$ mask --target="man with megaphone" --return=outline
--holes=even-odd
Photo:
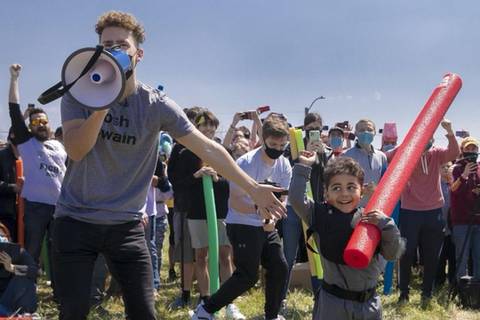
[[[101,16],[97,22],[96,29],[102,46],[98,60],[104,65],[97,64],[85,72],[81,72],[91,57],[90,53],[84,64],[75,62],[79,53],[67,61],[63,73],[63,84],[68,86],[71,82],[64,80],[69,76],[78,81],[71,86],[71,91],[63,96],[61,106],[65,148],[70,159],[55,214],[54,250],[55,272],[60,303],[60,319],[86,319],[89,308],[90,286],[94,261],[99,253],[104,253],[110,270],[122,287],[125,309],[129,319],[155,319],[152,273],[150,258],[144,237],[144,228],[142,221],[147,192],[156,164],[159,131],[167,131],[180,143],[190,149],[223,176],[234,182],[246,191],[256,203],[262,216],[268,218],[285,216],[285,209],[272,193],[282,189],[256,183],[237,166],[222,146],[202,135],[188,120],[177,104],[161,92],[136,80],[135,66],[143,59],[144,53],[140,46],[144,39],[144,30],[134,17],[127,13],[111,11]],[[129,67],[118,72],[110,55],[128,55],[131,62]],[[120,98],[111,102],[95,103],[119,88],[121,93]],[[115,84],[116,78],[125,79],[119,85]],[[83,65],[77,68],[74,64]]]

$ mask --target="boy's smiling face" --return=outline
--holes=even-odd
[[[362,186],[359,181],[358,177],[352,175],[346,174],[339,174],[332,177],[326,191],[326,199],[328,203],[339,210],[344,213],[349,213],[356,209],[361,199],[362,193]]]

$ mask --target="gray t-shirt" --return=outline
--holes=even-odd
[[[136,92],[128,97],[124,103],[113,105],[106,116],[95,145],[89,153],[80,161],[69,161],[54,217],[68,216],[83,221],[101,224],[117,224],[140,219],[145,210],[147,194],[157,161],[159,131],[168,131],[173,137],[178,138],[186,135],[192,131],[193,127],[184,113],[175,102],[159,91],[143,84],[137,83]],[[62,122],[78,119],[87,119],[92,112],[78,105],[71,95],[67,94],[63,97],[61,105]]]
[[[276,183],[280,187],[286,190],[289,186],[292,174],[290,162],[283,155],[274,161],[274,164],[271,166],[265,163],[262,159],[262,148],[257,148],[240,157],[236,162],[242,170],[257,182],[262,182],[266,180]],[[225,222],[228,224],[240,224],[260,227],[263,226],[263,220],[256,212],[248,213],[244,213],[238,212],[232,208],[229,208]],[[253,200],[246,193],[243,197],[245,202],[250,203],[252,206],[254,204]],[[230,190],[241,187],[230,181]]]
[[[18,145],[19,152],[23,161],[25,181],[22,191],[22,196],[29,201],[55,205],[59,196],[62,183],[66,168],[65,163],[67,155],[63,146],[58,140],[49,140],[42,142],[33,137],[23,143]]]

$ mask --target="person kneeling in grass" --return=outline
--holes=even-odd
[[[324,274],[324,278],[321,287],[315,295],[315,303],[312,319],[382,319],[382,313],[380,297],[376,294],[375,289],[384,265],[381,256],[388,260],[398,259],[402,250],[402,242],[399,231],[392,218],[379,211],[375,211],[364,214],[363,209],[358,207],[363,192],[364,172],[356,161],[348,157],[343,157],[335,159],[328,164],[324,172],[325,194],[326,203],[318,203],[306,198],[305,190],[311,171],[311,166],[315,160],[315,153],[304,151],[299,155],[299,163],[295,164],[289,191],[289,200],[294,210],[309,227],[307,235],[313,235],[320,253]],[[343,259],[343,253],[355,226],[360,221],[366,223],[374,224],[381,232],[381,240],[375,254],[370,263],[365,269],[355,269],[348,266]]]

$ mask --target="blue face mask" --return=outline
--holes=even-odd
[[[343,145],[343,139],[341,137],[337,136],[332,136],[330,139],[330,144],[331,148],[335,150],[341,148]]]
[[[366,146],[370,145],[373,141],[374,137],[374,133],[366,131],[364,132],[362,132],[358,133],[357,138],[358,143],[362,146]]]
[[[0,235],[0,243],[5,243],[9,242],[8,238],[6,236],[2,235]]]
[[[387,151],[391,150],[395,148],[395,145],[391,144],[385,144],[383,147],[383,151]]]

